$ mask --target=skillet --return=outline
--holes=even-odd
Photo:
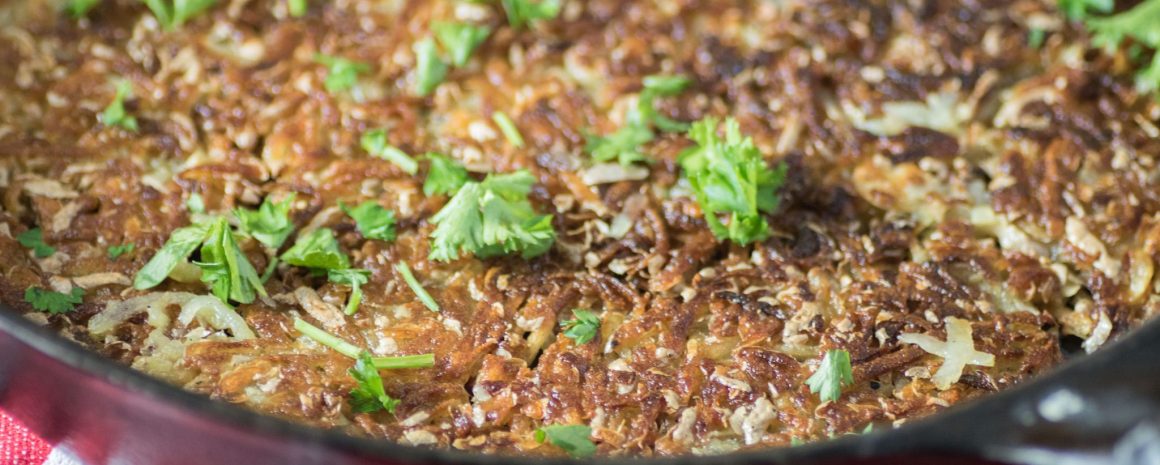
[[[182,465],[227,464],[343,465],[398,464],[528,464],[577,463],[566,459],[531,459],[508,455],[486,455],[399,445],[294,424],[185,391],[107,359],[30,322],[11,309],[0,306],[0,407],[51,443],[63,446],[88,465],[125,464]],[[1091,355],[1074,355],[1056,370],[1018,386],[891,429],[788,448],[772,448],[706,457],[692,456],[648,459],[594,458],[584,463],[677,465],[684,464],[897,464],[902,463],[977,464],[981,463],[1130,465],[1160,463],[1160,320],[1153,320]]]

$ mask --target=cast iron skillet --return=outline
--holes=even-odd
[[[426,464],[548,464],[568,461],[487,455],[404,446],[297,425],[183,391],[107,359],[30,322],[0,304],[0,406],[51,443],[64,445],[89,465],[283,465]],[[591,463],[612,464],[643,463],[662,465],[691,464],[884,464],[917,463],[959,464],[993,462],[1061,465],[1078,464],[1160,464],[1160,322],[1159,318],[1089,356],[1076,357],[1057,370],[1034,381],[893,429],[790,448],[776,448],[718,456],[657,459],[594,459]]]

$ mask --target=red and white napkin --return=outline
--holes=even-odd
[[[68,453],[61,450],[55,449],[31,433],[22,425],[14,419],[0,411],[0,465],[80,465]]]

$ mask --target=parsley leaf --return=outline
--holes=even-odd
[[[57,250],[43,242],[42,231],[40,228],[32,228],[20,234],[16,237],[17,241],[23,246],[32,250],[36,258],[44,258],[50,256]]]
[[[469,181],[463,185],[455,195],[431,220],[437,226],[431,237],[430,260],[448,261],[458,258],[461,253],[471,253],[480,258],[518,252],[525,258],[535,257],[547,251],[555,240],[555,232],[551,225],[552,215],[538,215],[526,198],[535,179],[528,171],[517,171],[512,173],[488,176],[483,182]]]
[[[576,344],[581,345],[586,343],[592,340],[598,332],[601,321],[599,316],[593,312],[581,309],[574,309],[573,312],[575,318],[570,320],[561,321],[560,326],[565,329],[564,335],[574,340]]]
[[[62,314],[74,311],[76,305],[81,303],[84,293],[83,289],[77,287],[73,287],[69,294],[62,293],[35,287],[30,287],[26,289],[24,298],[34,309],[52,314]]]
[[[622,165],[630,165],[635,162],[650,162],[650,158],[640,151],[640,146],[654,140],[654,133],[647,126],[636,124],[629,124],[607,136],[590,135],[587,139],[586,150],[591,154],[593,159],[600,162],[607,162],[615,160]]]
[[[821,402],[836,401],[841,395],[843,386],[852,385],[854,381],[849,353],[845,350],[828,350],[824,356],[816,372],[806,380],[811,393],[819,393]]]
[[[162,247],[137,274],[134,281],[134,288],[141,290],[151,288],[161,283],[177,265],[194,252],[210,232],[211,223],[200,223],[186,227],[175,229]]]
[[[182,25],[186,21],[196,15],[210,8],[215,4],[215,0],[142,0],[153,13],[160,24],[168,30],[172,30]]]
[[[369,413],[384,410],[392,414],[400,401],[389,396],[385,391],[382,379],[376,367],[369,352],[363,351],[358,356],[354,367],[349,370],[349,374],[355,379],[357,386],[350,393],[351,406],[354,411],[360,413]]]
[[[374,129],[363,134],[360,140],[361,145],[364,150],[371,155],[388,161],[399,167],[405,172],[412,175],[416,173],[418,169],[418,163],[403,151],[395,147],[389,143],[385,129]]]
[[[1087,15],[1089,10],[1105,13],[1110,12],[1114,6],[1114,0],[1058,0],[1059,9],[1063,11],[1070,20],[1079,20],[1084,19]]]
[[[394,268],[403,278],[405,282],[412,291],[427,308],[434,312],[440,312],[440,308],[438,304],[433,298],[422,286],[414,276],[410,268],[406,262],[399,262]]]
[[[306,13],[308,8],[308,4],[307,0],[288,0],[288,10],[291,16],[297,18],[304,16]]]
[[[388,241],[394,240],[396,236],[395,225],[396,220],[394,212],[386,209],[376,202],[369,200],[351,208],[340,202],[340,208],[355,221],[359,231],[365,238]]]
[[[275,203],[267,196],[257,210],[236,209],[234,213],[239,222],[239,229],[244,233],[252,237],[268,247],[276,249],[280,247],[294,230],[294,224],[289,217],[289,211],[296,195],[291,194],[281,202]]]
[[[324,82],[325,88],[332,94],[350,89],[357,83],[359,74],[368,73],[371,69],[368,64],[347,59],[340,57],[336,57],[319,54],[315,54],[314,61],[328,68],[327,75]]]
[[[596,446],[589,438],[592,432],[591,428],[586,425],[549,425],[536,430],[533,438],[540,443],[547,441],[565,451],[573,458],[584,458],[593,455],[597,450]]]
[[[1086,26],[1093,34],[1093,42],[1110,50],[1119,47],[1125,38],[1131,38],[1139,44],[1155,49],[1160,49],[1160,0],[1147,0],[1124,12],[1107,17],[1086,19]],[[1142,94],[1160,89],[1160,52],[1154,52],[1149,66],[1140,70],[1137,75],[1137,88]]]
[[[328,280],[333,283],[340,284],[345,284],[351,286],[351,293],[346,304],[345,311],[346,315],[352,315],[356,313],[361,302],[363,294],[360,287],[369,281],[370,271],[359,269],[347,269],[335,270],[333,269],[328,271]]]
[[[456,161],[448,157],[433,153],[429,153],[424,156],[429,162],[428,174],[423,186],[423,191],[426,196],[441,194],[452,194],[470,179],[466,169]]]
[[[110,245],[107,249],[107,255],[109,259],[114,260],[123,255],[128,253],[132,253],[135,248],[135,243],[124,243],[126,244],[114,245]]]
[[[413,48],[417,60],[415,72],[416,76],[416,87],[415,91],[417,95],[425,97],[431,94],[444,80],[448,71],[448,66],[439,55],[435,41],[429,37],[414,43]]]
[[[226,219],[219,217],[210,227],[200,251],[201,261],[194,263],[202,269],[202,281],[210,285],[213,294],[223,302],[235,301],[243,304],[253,302],[256,294],[266,296],[260,277],[238,245]]]
[[[506,13],[509,23],[512,28],[518,29],[535,21],[542,20],[548,20],[556,18],[561,10],[562,4],[562,0],[502,0],[502,5]]]
[[[769,232],[768,224],[761,213],[772,213],[778,206],[777,190],[784,181],[786,170],[784,163],[776,169],[770,169],[751,138],[742,136],[737,122],[733,118],[726,119],[724,141],[717,134],[717,119],[708,117],[693,124],[687,136],[699,145],[682,154],[678,159],[689,181],[711,231],[719,238],[728,239],[743,245],[768,238]],[[723,215],[727,222],[722,222]]]
[[[683,91],[691,82],[688,78],[680,76],[653,75],[645,77],[643,81],[644,88],[638,97],[637,106],[628,113],[626,125],[609,135],[605,136],[588,136],[586,148],[596,162],[606,162],[614,160],[626,166],[636,162],[649,162],[650,158],[640,151],[640,146],[652,141],[656,137],[652,125],[664,131],[673,132],[685,131],[689,128],[686,123],[675,121],[661,115],[655,110],[655,99],[661,96],[675,95]]]
[[[662,115],[656,110],[655,101],[658,97],[676,95],[684,91],[692,81],[688,78],[681,76],[657,75],[644,77],[643,84],[644,88],[637,100],[636,124],[652,124],[663,131],[670,132],[680,132],[688,130],[689,126],[687,123],[676,121]],[[634,120],[634,115],[630,115],[630,121]]]
[[[522,148],[525,143],[523,138],[513,120],[505,112],[496,112],[492,114],[492,118],[510,144],[517,148]]]
[[[87,15],[88,12],[94,7],[99,4],[101,0],[69,0],[66,6],[66,11],[74,18],[81,18]]]
[[[138,129],[138,123],[135,117],[127,114],[124,105],[124,100],[132,95],[132,88],[129,82],[125,80],[118,80],[115,84],[115,93],[113,101],[106,107],[101,116],[100,121],[105,125],[110,127],[117,126],[129,131],[136,132]]]
[[[279,257],[283,262],[293,265],[316,269],[324,269],[328,270],[349,268],[349,260],[341,251],[333,231],[328,228],[318,228],[303,236],[298,237],[294,245]]]
[[[479,26],[467,23],[447,22],[437,21],[432,24],[432,28],[438,41],[451,57],[451,61],[454,66],[461,67],[466,64],[475,50],[487,39],[491,32],[490,28],[486,26]]]

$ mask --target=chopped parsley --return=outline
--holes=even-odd
[[[134,281],[134,288],[141,290],[151,288],[161,283],[178,264],[186,260],[198,247],[206,237],[210,229],[210,223],[200,223],[174,230],[167,241],[162,247],[137,274]]]
[[[215,0],[142,0],[153,13],[160,24],[168,30],[172,30],[182,25],[186,21],[210,8],[215,4]]]
[[[371,69],[368,64],[339,57],[317,54],[314,58],[316,62],[327,67],[328,71],[324,83],[326,90],[332,94],[351,89],[357,83],[359,74],[368,73]]]
[[[333,231],[328,228],[318,228],[303,236],[299,236],[293,246],[280,256],[280,260],[291,265],[321,270],[333,270],[349,268],[349,261],[347,257],[340,249]]]
[[[125,254],[132,253],[135,248],[135,243],[126,243],[124,244],[116,245],[112,245],[108,246],[107,251],[107,255],[109,259],[114,260]]]
[[[297,18],[305,16],[308,9],[308,0],[288,0],[288,10],[291,16]]]
[[[841,395],[843,386],[854,384],[849,353],[845,350],[828,350],[824,356],[817,370],[807,380],[810,392],[819,394],[821,402],[828,402],[837,400]]]
[[[358,229],[365,238],[370,239],[389,241],[394,240],[396,236],[395,224],[396,220],[394,212],[386,209],[374,201],[367,200],[352,208],[340,202],[340,208],[355,221]]]
[[[355,365],[349,370],[349,374],[355,379],[357,385],[350,393],[350,400],[353,411],[360,413],[370,413],[383,410],[393,414],[396,407],[400,401],[389,396],[385,391],[380,373],[374,365],[371,355],[364,350],[358,355]]]
[[[345,307],[345,314],[352,315],[356,313],[361,302],[363,294],[360,287],[369,281],[370,271],[359,269],[343,269],[339,270],[328,270],[328,280],[333,283],[347,285],[351,287],[351,293]]]
[[[778,206],[777,191],[784,181],[787,168],[782,163],[775,169],[770,169],[751,138],[741,136],[739,124],[732,118],[726,119],[724,140],[717,133],[717,119],[708,117],[693,124],[687,136],[699,145],[680,155],[679,160],[711,231],[719,238],[731,240],[743,245],[769,237],[769,226],[762,213],[772,213]]]
[[[458,258],[461,253],[470,253],[482,258],[519,252],[524,258],[535,257],[547,251],[555,241],[555,232],[551,225],[552,215],[541,215],[536,213],[527,197],[535,180],[531,173],[523,170],[511,173],[490,175],[481,182],[467,181],[452,198],[431,220],[437,226],[431,235],[430,259],[438,261],[448,261]]]
[[[562,4],[562,0],[502,0],[502,5],[506,13],[509,24],[512,28],[518,29],[539,20],[548,20],[556,18],[561,10]]]
[[[517,148],[522,148],[525,143],[523,138],[519,130],[512,119],[505,112],[496,112],[492,114],[492,118],[508,142],[513,146]]]
[[[22,246],[31,250],[36,258],[45,258],[52,255],[57,250],[53,247],[48,245],[43,241],[42,230],[39,228],[32,228],[18,235],[16,239]]]
[[[432,28],[438,41],[451,57],[451,63],[458,68],[466,64],[475,50],[487,39],[491,32],[489,27],[466,23],[450,22],[433,22]]]
[[[565,330],[562,334],[574,340],[576,344],[581,345],[591,341],[596,335],[599,329],[601,321],[599,316],[593,312],[581,309],[574,309],[573,312],[575,318],[570,320],[561,321],[560,326]]]
[[[429,37],[416,42],[413,46],[417,61],[415,71],[416,86],[415,91],[417,95],[425,97],[431,94],[444,80],[448,72],[448,66],[439,55],[435,41]]]
[[[124,100],[132,95],[132,88],[130,83],[125,80],[118,80],[115,84],[115,93],[113,101],[108,105],[102,113],[100,120],[106,126],[111,127],[116,126],[129,131],[136,132],[138,129],[138,123],[135,117],[128,115],[124,105]]]
[[[201,261],[195,263],[202,271],[202,281],[209,285],[213,294],[223,302],[251,303],[257,295],[266,295],[261,279],[244,253],[240,248],[226,219],[219,217],[210,227],[200,251]]]
[[[461,187],[470,180],[466,169],[456,161],[448,157],[433,153],[429,153],[424,156],[429,162],[428,174],[423,186],[423,191],[426,196],[449,194],[453,194]]]
[[[69,0],[66,6],[66,11],[74,18],[81,18],[87,15],[88,12],[94,7],[99,4],[101,0]]]
[[[239,222],[239,229],[246,234],[268,247],[276,249],[282,246],[286,239],[294,231],[294,224],[288,215],[295,196],[292,194],[280,202],[276,203],[272,201],[270,197],[266,197],[257,210],[236,209],[234,213]]]
[[[1137,44],[1146,46],[1154,50],[1160,49],[1160,0],[1147,0],[1126,11],[1107,17],[1086,19],[1086,26],[1093,34],[1093,42],[1110,50],[1118,48],[1126,38],[1130,38]],[[1136,87],[1142,94],[1160,90],[1160,52],[1153,52],[1150,64],[1137,73]],[[1106,9],[1101,11],[1110,11],[1112,2],[1107,0]],[[1089,6],[1093,2],[1086,2]]]
[[[438,304],[433,298],[422,286],[414,276],[410,268],[406,262],[399,262],[394,268],[403,278],[405,282],[412,291],[427,308],[435,313],[441,310]]]
[[[1094,11],[1102,13],[1108,13],[1114,8],[1114,0],[1058,0],[1059,9],[1064,12],[1070,20],[1080,20],[1086,18],[1089,11]]]
[[[164,245],[137,274],[134,281],[134,287],[143,290],[159,285],[178,264],[185,261],[195,250],[199,250],[200,260],[193,263],[201,269],[201,280],[209,285],[213,294],[224,302],[250,303],[259,295],[266,295],[261,279],[238,244],[227,220],[223,217],[216,217],[190,226],[176,229]]]
[[[589,438],[592,432],[591,428],[586,425],[549,425],[536,430],[533,438],[540,443],[548,442],[564,451],[574,458],[585,458],[594,454],[597,450],[596,446]]]
[[[75,287],[67,294],[35,287],[28,287],[25,292],[24,299],[28,303],[36,310],[53,314],[62,314],[74,311],[75,306],[82,303],[84,292],[81,288]]]
[[[363,134],[360,140],[361,145],[364,150],[371,155],[388,161],[399,167],[405,172],[412,175],[416,173],[418,169],[418,162],[401,150],[395,147],[389,143],[385,129],[374,129]]]
[[[675,95],[683,91],[692,82],[687,78],[680,76],[653,75],[645,78],[643,82],[644,87],[638,98],[637,106],[629,112],[625,126],[606,136],[590,135],[587,139],[586,149],[597,162],[607,162],[615,160],[622,165],[629,165],[636,162],[647,162],[651,160],[641,151],[640,146],[652,141],[655,137],[654,126],[662,131],[671,132],[685,131],[689,126],[685,123],[676,121],[659,114],[655,108],[655,101],[658,97]]]

